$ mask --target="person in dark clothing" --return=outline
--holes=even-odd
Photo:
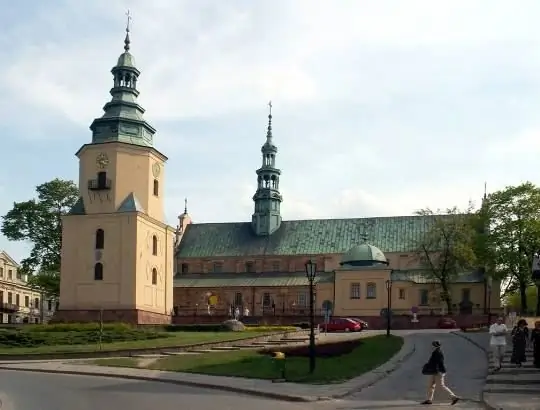
[[[457,395],[452,392],[452,390],[447,387],[445,383],[445,379],[446,369],[444,359],[444,355],[441,349],[441,345],[439,341],[433,341],[432,343],[433,351],[428,361],[424,366],[422,370],[423,374],[428,376],[429,378],[427,394],[427,399],[420,404],[428,405],[432,404],[436,387],[438,386],[447,392],[451,398],[451,404],[454,405],[461,399]]]
[[[522,363],[526,361],[526,351],[527,343],[529,336],[528,328],[527,327],[527,323],[524,319],[520,319],[515,327],[512,331],[512,343],[513,345],[511,359],[511,363],[515,364],[519,367],[521,367]]]
[[[533,348],[533,363],[535,367],[540,368],[540,321],[536,321],[538,322],[535,322],[535,326],[531,333],[531,341]]]

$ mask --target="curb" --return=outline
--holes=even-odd
[[[388,362],[384,363],[375,369],[360,377],[372,375],[375,376],[345,393],[331,396],[330,399],[339,399],[358,392],[375,384],[388,376],[397,369],[407,360],[413,355],[416,350],[416,344],[409,338],[404,338],[404,344],[398,353],[391,358]]]
[[[489,350],[484,347],[478,343],[474,340],[468,337],[462,332],[454,332],[453,334],[466,340],[481,350],[485,353],[488,366],[488,372],[486,376],[486,384],[489,377],[490,376],[489,371],[490,359],[489,354],[490,354]],[[503,410],[503,409],[496,407],[489,403],[489,401],[484,397],[485,391],[485,385],[480,394],[480,398],[486,409],[491,410]]]
[[[133,380],[172,384],[179,385],[225,391],[250,395],[284,401],[293,402],[314,402],[320,400],[324,400],[325,398],[302,396],[288,395],[234,387],[232,386],[220,386],[213,384],[201,382],[184,381],[168,379],[155,378],[143,376],[112,374],[105,374],[96,372],[86,371],[57,370],[51,369],[13,368],[0,366],[0,370],[20,371],[27,372],[55,374],[89,376]]]

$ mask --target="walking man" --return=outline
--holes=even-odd
[[[506,326],[502,317],[498,317],[495,323],[490,326],[489,332],[491,337],[490,342],[494,358],[494,361],[497,365],[494,371],[499,371],[502,367],[502,362],[503,358],[506,348],[506,337],[508,330]]]

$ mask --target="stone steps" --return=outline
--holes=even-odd
[[[497,383],[504,384],[511,384],[540,385],[540,372],[534,373],[530,372],[525,374],[506,374],[496,373],[488,376],[486,380],[486,384],[493,384]]]
[[[529,394],[537,396],[539,390],[538,385],[528,385],[530,386],[524,385],[517,386],[514,384],[500,384],[490,385],[488,384],[484,389],[484,393],[505,393],[514,394],[529,395]]]
[[[173,351],[171,352],[163,352],[163,355],[168,356],[175,356],[190,355],[194,355],[201,354],[196,352],[182,351]]]
[[[240,348],[239,347],[229,346],[216,346],[211,348],[211,349],[217,351],[233,351],[240,350]]]

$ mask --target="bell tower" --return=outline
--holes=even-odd
[[[255,233],[260,236],[270,235],[279,229],[282,219],[280,213],[280,206],[282,201],[282,197],[279,191],[279,179],[282,172],[276,166],[276,157],[278,150],[276,146],[273,142],[272,127],[272,103],[269,102],[268,126],[265,144],[261,147],[262,157],[262,166],[256,171],[257,175],[257,190],[253,198],[255,205],[254,213],[252,216],[252,227]]]
[[[83,145],[76,154],[79,159],[79,188],[81,196],[69,214],[63,218],[60,294],[60,306],[54,318],[65,321],[96,321],[103,313],[104,320],[129,322],[138,324],[169,323],[172,307],[174,229],[164,222],[164,185],[166,156],[154,148],[154,135],[156,131],[143,117],[144,109],[136,102],[139,95],[137,86],[140,73],[130,52],[130,17],[129,12],[123,51],[112,71],[114,84],[110,91],[112,98],[103,108],[104,114],[93,121],[90,127],[92,134],[91,142]]]

